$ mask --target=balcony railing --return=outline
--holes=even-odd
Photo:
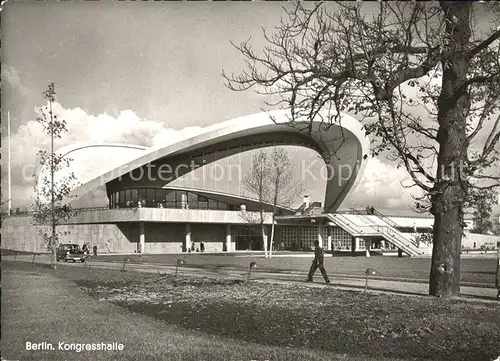
[[[1,216],[4,217],[13,217],[30,216],[34,214],[36,212],[32,211],[29,211],[25,210],[23,211],[15,212],[11,212],[11,215],[7,212],[1,212]],[[72,210],[76,213],[84,211],[88,211],[103,210],[109,209],[109,207],[105,206],[101,206],[99,207],[86,207],[72,208]]]

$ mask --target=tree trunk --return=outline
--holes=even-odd
[[[435,217],[434,223],[432,260],[429,287],[429,295],[443,297],[451,297],[460,295],[460,252],[463,229],[464,205],[467,193],[467,181],[463,171],[467,161],[467,116],[470,109],[470,99],[467,89],[457,93],[456,91],[465,80],[471,62],[466,52],[469,43],[470,33],[469,19],[471,8],[471,3],[443,3],[446,7],[447,19],[445,31],[449,38],[448,53],[441,63],[443,70],[442,88],[438,100],[438,121],[439,125],[438,136],[439,149],[436,180],[431,197],[432,208],[431,212]]]
[[[469,45],[469,40],[471,33],[469,20],[471,8],[471,3],[460,3],[442,2],[447,18],[445,31],[449,38],[448,53],[441,63],[443,70],[442,88],[438,100],[438,121],[439,125],[438,136],[439,149],[436,181],[431,198],[432,207],[430,212],[435,216],[433,236],[433,248],[429,287],[429,295],[443,297],[459,296],[460,292],[460,252],[463,230],[464,204],[467,193],[467,181],[463,172],[463,166],[467,164],[467,118],[470,108],[470,99],[467,88],[459,93],[456,91],[465,80],[470,64],[470,59],[466,52]]]
[[[262,237],[264,250],[264,254],[265,258],[268,258],[267,246],[267,242],[265,230],[264,217],[264,213],[262,208],[261,207],[260,214],[260,221]]]
[[[451,297],[460,295],[460,251],[463,228],[462,223],[463,215],[462,206],[453,201],[461,198],[460,193],[461,189],[450,189],[434,201],[434,206],[439,209],[435,214],[434,231],[434,237],[429,288],[429,294],[433,296],[444,297]]]
[[[55,271],[57,268],[57,245],[55,241],[55,233],[56,231],[54,225],[52,228],[52,233],[51,250],[51,266]]]
[[[433,247],[429,289],[429,295],[441,297],[451,297],[460,295],[460,252],[463,229],[463,210],[466,192],[458,174],[460,166],[465,160],[465,126],[461,130],[455,121],[455,125],[446,129],[441,128],[439,132],[448,133],[440,142],[440,151],[438,159],[438,181],[435,187],[436,194],[431,197],[432,207],[431,211],[434,216]]]
[[[270,241],[269,254],[269,258],[273,257],[272,256],[273,246],[274,232],[275,228],[274,219],[274,215],[273,213],[273,218],[271,227],[270,236]]]
[[[262,225],[261,229],[263,242],[264,250],[264,254],[265,258],[268,258],[267,243],[267,239],[265,231],[265,227],[262,223]]]

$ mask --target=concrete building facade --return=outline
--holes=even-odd
[[[207,171],[217,167],[227,174],[231,165],[226,160],[249,151],[271,147],[287,146],[312,149],[321,159],[325,167],[325,190],[321,208],[326,212],[334,212],[358,183],[369,152],[369,141],[358,121],[346,114],[328,124],[323,118],[309,123],[308,119],[297,120],[291,125],[288,111],[284,110],[247,116],[217,124],[192,137],[178,140],[162,148],[150,149],[140,146],[117,144],[81,144],[67,147],[60,152],[74,160],[69,168],[56,175],[56,180],[69,171],[75,171],[80,185],[73,190],[73,195],[81,199],[97,188],[105,188],[106,207],[81,210],[60,230],[67,229],[72,233],[60,241],[96,245],[101,252],[141,252],[145,253],[184,252],[203,241],[206,251],[219,252],[262,248],[262,237],[255,224],[261,205],[254,195],[242,195],[240,191],[231,190],[227,179],[216,179],[213,173]],[[6,217],[3,221],[2,248],[35,251],[43,250],[44,245],[30,217]],[[281,244],[290,236],[290,228],[277,227],[276,243]],[[304,239],[318,238],[318,227],[304,227],[302,231]],[[272,218],[270,205],[264,205],[264,222],[268,231]],[[278,215],[294,215],[295,209],[278,205]],[[44,186],[43,177],[47,177],[47,169],[39,170],[39,187]],[[338,226],[334,231],[320,230],[327,240],[327,233],[344,234]],[[199,179],[194,180],[196,173]]]

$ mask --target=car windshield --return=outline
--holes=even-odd
[[[76,252],[80,250],[80,247],[77,245],[70,245],[72,246],[68,246],[67,249],[72,252]]]

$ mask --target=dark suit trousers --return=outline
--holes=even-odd
[[[310,268],[310,270],[308,276],[308,280],[312,281],[313,279],[314,274],[319,267],[325,281],[328,281],[329,279],[326,271],[324,267],[324,263],[323,259],[318,260],[314,259]]]

